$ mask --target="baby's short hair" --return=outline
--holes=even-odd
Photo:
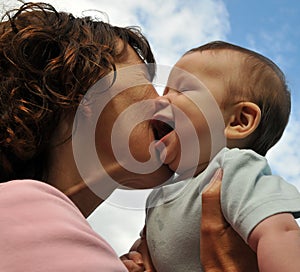
[[[188,51],[189,52],[212,50],[232,50],[241,53],[242,58],[238,72],[238,74],[226,81],[226,90],[228,93],[228,101],[224,100],[224,106],[228,102],[232,102],[232,99],[252,102],[258,105],[261,111],[261,120],[259,125],[255,131],[252,139],[247,147],[264,156],[270,148],[280,139],[288,122],[291,109],[291,102],[290,93],[286,81],[285,76],[279,67],[272,61],[266,57],[256,52],[236,45],[221,41],[214,41]]]

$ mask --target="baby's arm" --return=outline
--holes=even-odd
[[[259,269],[262,272],[277,272],[275,271],[284,272],[300,272],[300,229],[292,215],[288,213],[280,213],[272,216],[264,220],[258,225],[257,225],[248,238],[248,242],[251,247],[257,254]]]

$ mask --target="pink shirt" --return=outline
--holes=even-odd
[[[74,204],[62,193],[55,188],[44,183],[32,180],[15,180],[0,184],[0,272],[47,272],[125,272],[127,270],[109,244],[94,231]]]

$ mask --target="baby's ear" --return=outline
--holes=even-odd
[[[255,131],[259,124],[261,119],[261,111],[259,107],[255,103],[249,102],[241,102],[233,106],[232,112],[228,121],[225,128],[225,135],[227,139],[244,139]]]

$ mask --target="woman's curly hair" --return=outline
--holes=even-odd
[[[51,5],[43,3],[26,3],[18,9],[6,13],[0,24],[0,114],[1,118],[0,127],[0,182],[18,178],[33,178],[42,180],[47,160],[47,151],[50,147],[50,139],[65,111],[69,109],[76,109],[80,98],[98,80],[115,69],[114,61],[124,53],[116,50],[116,41],[118,37],[133,47],[146,64],[155,62],[152,52],[146,39],[137,28],[127,28],[115,27],[103,21],[94,20],[89,17],[76,18],[72,14],[56,11]],[[153,77],[154,71],[150,71]]]

